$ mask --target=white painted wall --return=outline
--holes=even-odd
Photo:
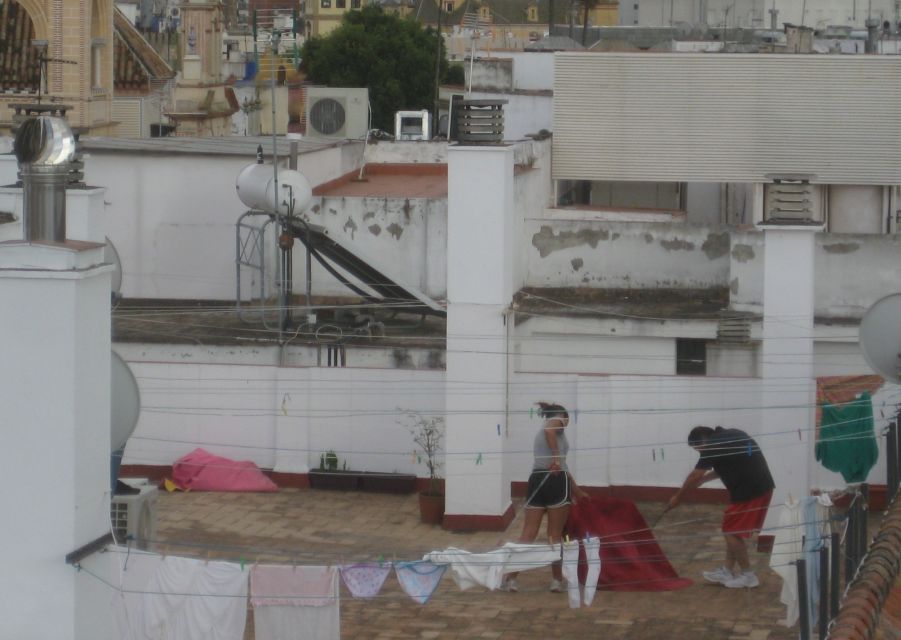
[[[695,24],[707,24],[712,27],[770,28],[770,8],[778,11],[777,23],[780,29],[783,23],[801,24],[818,29],[831,25],[850,25],[861,27],[868,16],[897,23],[899,18],[898,9],[892,0],[874,0],[870,3],[850,2],[843,0],[825,0],[818,2],[805,2],[801,0],[749,0],[739,3],[729,0],[707,0],[703,3],[693,0],[637,0],[633,3],[638,5],[638,23],[642,26],[668,26],[684,22]],[[702,15],[698,9],[706,4],[706,15]]]
[[[428,415],[445,413],[445,375],[443,371],[403,371],[395,369],[323,368],[284,368],[265,366],[228,366],[149,361],[161,354],[161,346],[144,345],[145,361],[128,360],[141,389],[143,405],[138,427],[128,444],[124,464],[167,465],[199,445],[227,457],[252,460],[261,466],[288,472],[302,472],[318,465],[321,453],[332,449],[354,469],[426,474],[425,466],[414,461],[412,440],[397,422],[398,407],[417,410]],[[502,431],[504,451],[503,477],[508,481],[526,481],[532,462],[532,440],[540,422],[530,410],[538,400],[559,401],[570,409],[572,418],[568,433],[571,446],[569,463],[578,481],[588,486],[629,485],[677,487],[697,458],[683,442],[694,424],[735,426],[757,436],[772,467],[796,463],[772,437],[759,435],[761,379],[652,375],[580,375],[576,373],[518,372],[510,379],[510,421]],[[483,390],[463,383],[449,387],[468,409],[465,417],[476,424],[480,418],[476,401]],[[886,424],[880,413],[896,401],[901,387],[889,385],[875,395],[876,433]],[[841,477],[813,463],[812,487],[843,488]],[[865,365],[837,368],[817,365],[816,375],[870,373]],[[885,483],[885,463],[882,457],[868,478],[871,483]],[[473,471],[486,472],[484,465],[474,466],[475,456],[461,452],[455,455]],[[482,427],[497,438],[495,425],[485,423]],[[787,429],[805,428],[792,422]],[[813,460],[812,442],[807,455]]]
[[[568,217],[526,219],[524,225],[526,239],[523,248],[528,256],[526,284],[533,287],[668,288],[702,288],[725,286],[729,272],[729,233],[725,228],[661,223],[621,223],[592,221],[576,211],[567,211]]]
[[[230,300],[235,297],[235,222],[247,209],[237,198],[234,186],[238,172],[256,159],[249,157],[106,152],[94,149],[85,162],[85,177],[89,184],[106,186],[106,227],[123,263],[123,294],[127,297],[204,299]],[[298,168],[314,186],[351,170],[359,160],[359,149],[354,156],[345,146],[299,155]]]
[[[109,267],[102,264],[101,249],[19,244],[0,246],[0,297],[4,302],[4,312],[0,318],[0,350],[4,355],[4,365],[0,370],[0,387],[8,401],[3,403],[3,423],[8,426],[0,435],[5,477],[21,481],[0,495],[0,511],[5,515],[0,540],[11,552],[0,580],[3,634],[11,638],[110,638],[109,592],[89,583],[63,560],[67,554],[109,532],[110,406],[110,351]]]
[[[447,199],[354,197],[322,196],[303,216],[312,223],[327,228],[331,237],[341,239],[360,251],[361,255],[371,256],[391,275],[415,286],[434,299],[446,298],[447,212]],[[314,261],[313,266],[313,291],[318,295],[348,295],[348,290]],[[295,272],[295,292],[301,292],[305,280],[304,247],[297,242],[294,260]]]

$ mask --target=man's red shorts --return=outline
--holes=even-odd
[[[753,533],[762,529],[772,495],[771,491],[762,496],[748,501],[730,504],[725,510],[722,523],[722,531],[742,538],[748,538]]]

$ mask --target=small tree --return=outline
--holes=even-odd
[[[427,417],[416,411],[398,408],[402,417],[397,420],[411,433],[414,442],[425,455],[426,463],[429,473],[429,488],[427,494],[432,495],[440,495],[439,485],[441,464],[439,457],[442,450],[445,427],[445,420],[443,416]]]
[[[402,18],[384,11],[378,5],[367,5],[362,10],[346,12],[340,26],[326,36],[307,39],[301,51],[302,69],[313,83],[337,87],[368,87],[372,112],[372,127],[393,131],[395,110],[432,109],[436,93],[436,80],[443,78],[448,66],[443,42],[434,29],[426,28],[411,18]],[[438,75],[436,79],[436,59],[440,47],[440,57],[437,61]]]

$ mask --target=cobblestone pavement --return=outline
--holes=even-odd
[[[591,607],[571,610],[566,595],[547,592],[549,569],[522,572],[519,593],[491,592],[477,588],[462,593],[447,575],[428,604],[418,605],[401,591],[392,573],[378,598],[368,601],[351,599],[342,585],[341,616],[342,639],[461,639],[602,638],[606,640],[696,639],[711,640],[770,640],[797,638],[797,629],[783,627],[784,607],[779,603],[780,579],[767,568],[770,555],[752,552],[752,562],[762,583],[759,588],[734,590],[704,583],[700,571],[720,565],[724,543],[717,533],[721,506],[685,505],[665,517],[655,529],[660,543],[680,575],[698,580],[693,587],[673,592],[599,592]],[[507,532],[454,533],[419,523],[417,497],[364,493],[285,489],[273,494],[175,493],[160,496],[158,516],[158,550],[173,554],[256,562],[327,564],[380,559],[413,560],[429,551],[454,546],[473,551],[487,550],[518,537],[522,520],[521,510]],[[649,523],[662,512],[663,504],[638,504]],[[251,614],[245,640],[254,640]]]

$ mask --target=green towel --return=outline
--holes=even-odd
[[[845,481],[849,483],[863,482],[878,459],[878,448],[874,431],[874,424],[871,398],[869,392],[863,392],[857,400],[840,405],[823,404],[820,435],[815,448],[816,459],[822,463],[827,469],[841,473]]]

